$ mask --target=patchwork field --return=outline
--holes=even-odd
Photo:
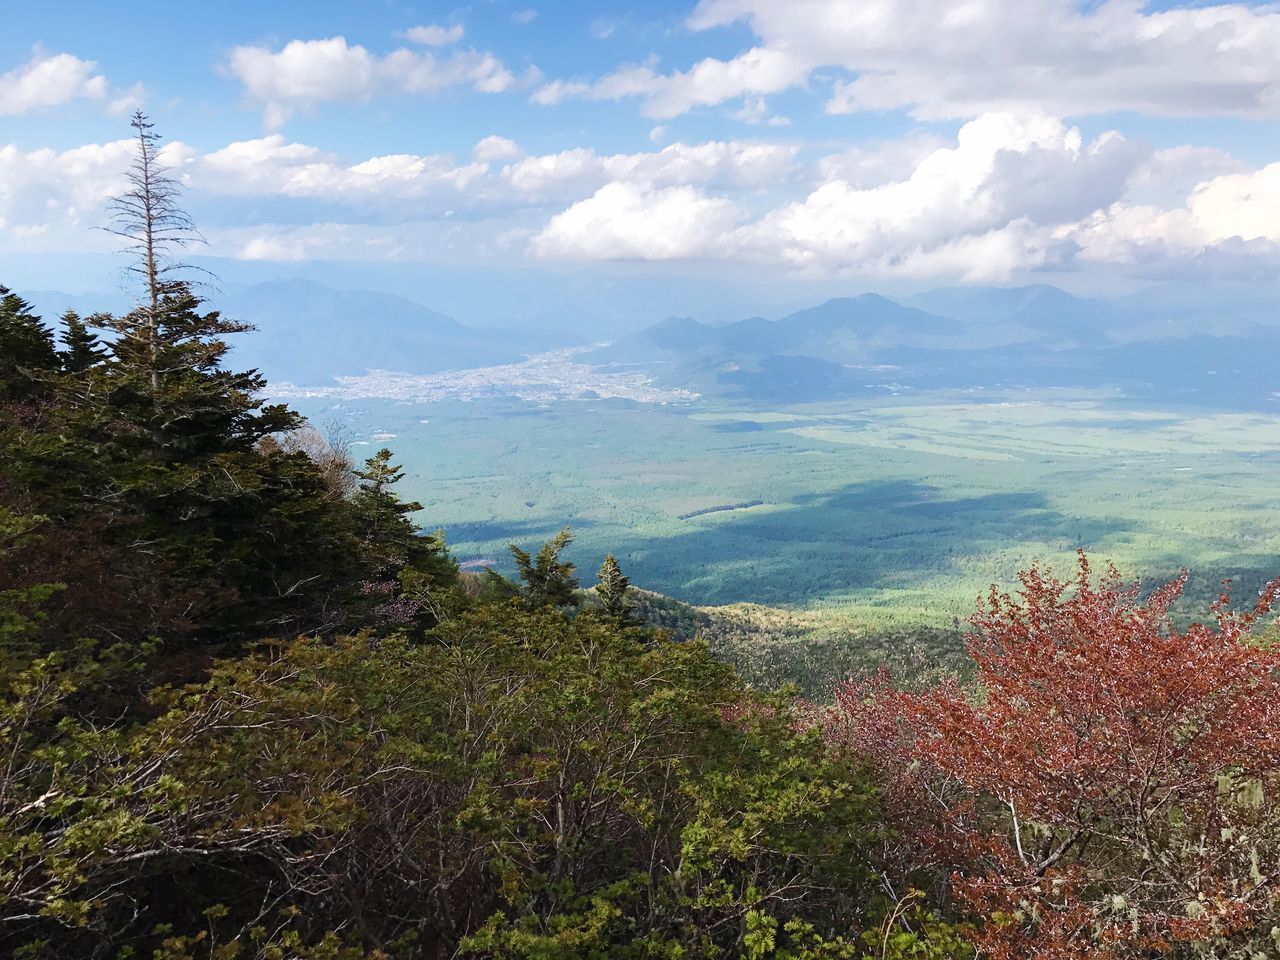
[[[536,544],[568,522],[578,536],[571,555],[587,573],[612,551],[636,584],[703,606],[748,602],[801,609],[808,615],[867,624],[953,624],[991,582],[1009,584],[1016,570],[1038,559],[1067,569],[1078,546],[1147,578],[1167,577],[1185,564],[1193,570],[1192,593],[1214,596],[1221,576],[1237,578],[1243,592],[1280,571],[1280,520],[1274,491],[1280,472],[1280,413],[1137,407],[1113,395],[1039,391],[1036,395],[952,394],[759,410],[589,400],[534,406],[514,401],[404,403],[314,398],[295,403],[319,425],[334,419],[351,429],[357,456],[390,445],[407,472],[403,493],[424,502],[423,524],[443,527],[462,560],[506,562],[506,543]]]

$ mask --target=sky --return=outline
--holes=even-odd
[[[334,261],[388,261],[531,270],[657,269],[786,283],[820,280],[897,289],[1069,279],[1076,288],[1188,278],[1274,279],[1280,265],[1280,4],[1054,0],[474,0],[470,3],[228,0],[215,4],[77,0],[32,5],[0,0],[0,258],[36,253],[50,259],[113,248],[103,209],[131,156],[129,114],[141,107],[164,137],[163,159],[187,189],[187,202],[214,256],[266,265]]]

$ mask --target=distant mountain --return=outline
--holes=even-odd
[[[448,316],[401,297],[373,291],[337,290],[309,280],[274,280],[232,292],[219,300],[224,314],[253,323],[258,331],[236,339],[233,362],[261,369],[269,378],[309,385],[327,382],[334,375],[363,373],[374,368],[420,374],[518,361],[523,355],[517,345],[464,326]]]
[[[37,312],[52,325],[68,310],[74,310],[84,318],[98,312],[120,313],[128,310],[132,302],[122,293],[99,293],[71,294],[54,290],[22,290],[18,292],[22,298],[33,305]]]
[[[1057,347],[1084,347],[1123,339],[1135,322],[1133,311],[1102,300],[1077,297],[1053,286],[1038,284],[1013,288],[971,287],[947,288],[903,298],[899,302],[948,316],[967,325],[975,347],[997,347],[1004,344],[1039,340]]]
[[[808,355],[839,363],[856,363],[867,359],[882,345],[928,344],[931,340],[951,338],[955,330],[954,321],[888,300],[875,294],[833,299],[813,308],[801,310],[774,322],[757,316],[718,327],[686,317],[673,317],[618,340],[604,348],[586,355],[587,360],[604,363],[630,363],[677,359],[688,360],[691,352],[701,353],[706,358],[740,359],[749,356]]]
[[[1280,290],[1223,287],[1201,290],[1185,283],[1109,301],[1077,297],[1050,285],[1014,287],[957,287],[892,300],[875,294],[835,298],[772,320],[758,315],[727,324],[710,324],[688,316],[673,316],[580,355],[578,359],[611,370],[645,373],[662,387],[690,389],[707,396],[762,403],[806,402],[913,390],[1060,387],[1111,388],[1133,396],[1246,406],[1274,406],[1280,381],[1271,371],[1280,343]],[[233,364],[260,367],[269,378],[310,386],[327,385],[334,376],[378,369],[425,374],[519,361],[526,355],[582,342],[551,323],[538,329],[482,330],[393,293],[335,288],[310,278],[233,285],[209,297],[226,315],[257,324],[257,333],[233,339]],[[84,314],[129,306],[121,294],[78,295],[39,290],[24,293],[51,321],[69,306]]]
[[[478,330],[403,297],[375,291],[335,289],[308,279],[274,280],[208,294],[210,304],[230,318],[251,322],[257,329],[254,333],[230,338],[232,364],[260,369],[273,381],[287,380],[302,385],[325,385],[336,375],[359,374],[376,369],[422,374],[514,362],[548,345],[545,340],[523,334]],[[131,305],[122,295],[94,294],[72,295],[54,291],[33,291],[22,294],[51,321],[70,307],[85,315],[104,309],[120,313]]]
[[[1266,308],[1236,312],[1199,301],[1180,313],[1171,304],[1155,308],[1138,299],[1120,303],[1080,298],[1045,284],[1018,288],[951,288],[894,301],[873,294],[832,300],[773,321],[757,317],[718,327],[686,317],[670,318],[586,355],[588,361],[622,367],[637,365],[666,387],[689,387],[707,395],[764,403],[814,401],[906,390],[1061,387],[1113,388],[1129,395],[1189,402],[1252,406],[1272,404],[1280,379],[1271,373],[1271,359],[1280,347],[1280,325],[1261,324]]]

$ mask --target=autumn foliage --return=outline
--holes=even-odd
[[[993,959],[1037,958],[1276,955],[1270,919],[1280,900],[1280,807],[1280,651],[1253,639],[1250,630],[1276,597],[1280,581],[1265,588],[1253,612],[1232,613],[1225,595],[1213,606],[1211,622],[1177,629],[1170,614],[1186,576],[1140,599],[1138,588],[1122,584],[1114,569],[1095,579],[1082,553],[1075,581],[1063,581],[1036,567],[1022,575],[1018,596],[992,592],[977,616],[969,645],[981,691],[976,697],[950,683],[920,694],[895,690],[883,675],[841,687],[827,724],[830,740],[872,762],[898,826],[891,851],[905,880],[936,883],[979,923],[975,942]]]

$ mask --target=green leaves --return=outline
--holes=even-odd
[[[529,609],[564,608],[575,606],[577,602],[576,591],[579,583],[574,575],[575,567],[573,563],[562,559],[562,553],[573,540],[571,529],[566,527],[545,543],[534,558],[513,544],[509,548],[517,567],[519,578],[524,584],[523,599]]]

